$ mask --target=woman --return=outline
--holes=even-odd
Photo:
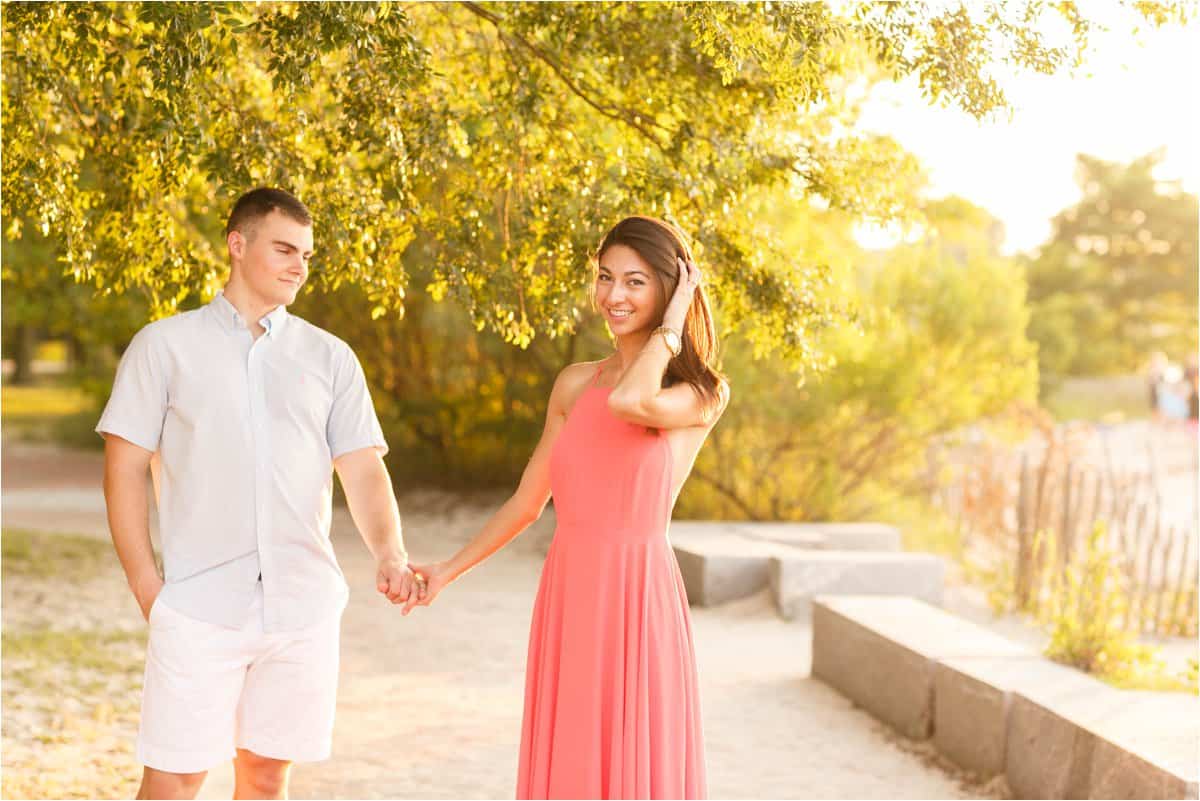
[[[470,542],[448,561],[414,568],[427,582],[421,604],[426,605],[448,584],[503,546],[534,521],[553,494],[558,522],[541,577],[531,624],[517,798],[699,798],[705,795],[704,757],[696,671],[687,601],[679,569],[666,537],[672,506],[702,444],[728,402],[728,386],[715,367],[717,337],[699,273],[680,234],[666,222],[646,217],[630,217],[617,224],[602,240],[595,266],[594,298],[616,340],[616,351],[603,361],[570,365],[559,374],[551,393],[544,431],[515,493]]]

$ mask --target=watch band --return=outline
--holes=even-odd
[[[661,334],[664,342],[672,356],[677,357],[681,351],[682,347],[680,334],[672,328],[665,326],[660,326],[652,331],[652,335],[657,334]]]

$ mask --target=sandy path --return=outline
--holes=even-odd
[[[552,527],[551,512],[538,526],[443,594],[436,606],[404,618],[373,590],[373,564],[342,509],[335,516],[335,544],[353,594],[343,620],[342,667],[334,757],[327,763],[297,766],[291,779],[294,798],[511,798],[515,785],[527,630],[543,551]],[[972,785],[939,760],[928,746],[906,742],[822,683],[809,678],[811,631],[806,621],[783,622],[763,595],[714,609],[692,610],[701,681],[710,795],[716,798],[1000,798],[1004,788]],[[401,499],[408,548],[416,559],[441,558],[474,532],[496,501],[474,503],[436,494],[412,494]],[[21,460],[51,457],[62,464],[70,455],[4,449],[4,518],[44,530],[63,530],[63,519],[45,499],[56,490],[54,472],[24,468]],[[64,469],[64,499],[73,498],[68,522],[84,531],[103,532],[103,517],[95,518],[99,476],[92,469]],[[211,774],[201,797],[230,797],[231,772],[224,766]],[[112,757],[123,765],[132,779],[140,771],[129,753]],[[137,616],[131,602],[111,608],[113,617]],[[16,613],[6,592],[5,619]],[[10,762],[6,748],[5,772],[23,768]],[[111,581],[122,581],[113,557]],[[128,721],[122,730],[132,738]]]
[[[527,630],[541,559],[539,543],[518,541],[445,592],[435,606],[403,617],[371,593],[372,563],[350,533],[339,537],[339,553],[354,595],[344,619],[342,676],[334,759],[326,765],[297,768],[292,780],[295,798],[349,797],[508,798],[515,788]],[[911,798],[973,798],[989,794],[961,785],[952,774],[927,764],[920,750],[905,749],[893,734],[825,685],[809,678],[811,630],[806,622],[786,623],[777,617],[764,595],[713,610],[693,610],[705,725],[710,792],[713,797]],[[453,546],[456,532],[437,531],[438,520],[411,514],[406,524],[409,551],[439,557]]]

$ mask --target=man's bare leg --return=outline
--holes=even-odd
[[[246,749],[237,749],[237,755],[234,763],[235,773],[234,799],[285,799],[287,795],[287,783],[291,762],[260,756]]]
[[[143,778],[136,797],[138,799],[194,799],[198,792],[208,772],[188,773],[183,774],[165,772],[148,767],[144,767]]]

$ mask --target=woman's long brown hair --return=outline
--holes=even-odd
[[[682,332],[680,354],[669,361],[663,380],[664,388],[682,382],[690,384],[700,396],[706,417],[711,416],[721,405],[720,387],[726,378],[717,370],[718,338],[708,301],[702,284],[696,291],[686,315]],[[620,221],[607,233],[597,251],[596,265],[607,250],[616,244],[632,248],[655,271],[669,303],[679,281],[680,269],[676,257],[692,260],[692,254],[682,233],[667,221],[645,216],[631,216]]]

